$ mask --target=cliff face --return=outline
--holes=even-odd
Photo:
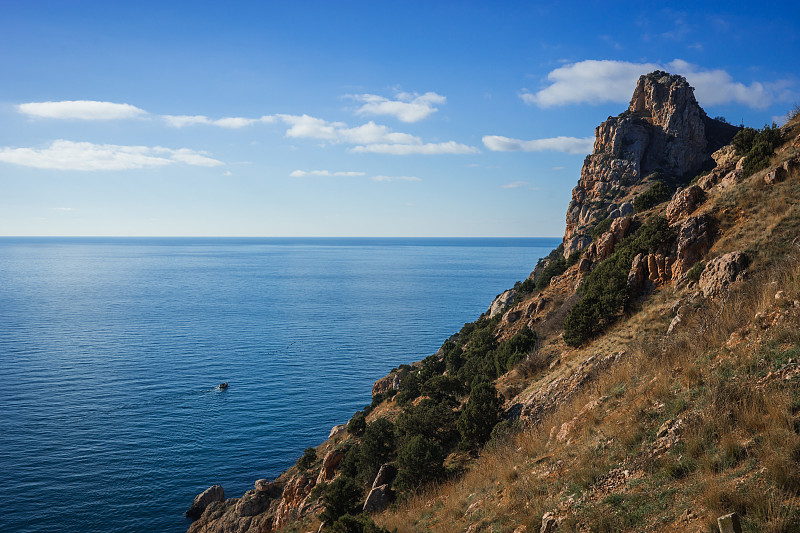
[[[663,177],[677,179],[691,177],[703,168],[714,167],[711,153],[730,141],[738,129],[722,122],[708,118],[695,99],[693,89],[683,77],[658,71],[640,77],[627,110],[616,117],[610,117],[596,128],[594,150],[585,160],[577,186],[573,189],[572,198],[567,211],[564,244],[565,257],[587,246],[591,241],[588,233],[595,224],[608,216],[615,217],[632,213],[632,206],[624,201],[633,187],[646,177],[658,172]]]
[[[348,426],[334,426],[328,440],[317,446],[313,461],[303,459],[274,481],[260,480],[240,498],[197,496],[205,508],[188,533],[256,533],[318,530],[327,496],[342,494],[336,485],[367,464],[370,476],[359,475],[360,490],[349,512],[367,511],[379,525],[401,532],[430,531],[451,532],[561,530],[686,531],[711,530],[720,514],[751,509],[744,522],[751,531],[790,531],[800,513],[800,367],[800,208],[800,113],[782,129],[757,133],[776,140],[759,170],[746,172],[748,157],[723,144],[739,129],[705,116],[684,78],[657,72],[640,78],[627,111],[598,126],[594,152],[587,158],[567,213],[564,253],[586,249],[578,263],[561,259],[558,249],[523,282],[498,296],[484,315],[447,340],[436,354],[411,365],[402,365],[373,386],[373,404]],[[492,420],[502,445],[483,447],[485,438],[465,452],[453,445],[473,394],[472,381],[490,393],[489,380],[505,400],[503,419]],[[418,499],[408,490],[411,467],[400,446],[425,434],[438,452],[411,454],[415,460],[436,459],[413,472],[421,485],[439,479]],[[654,172],[676,189],[634,215],[632,203]],[[568,341],[566,324],[585,310],[591,333],[579,344]],[[385,531],[359,517],[360,526],[351,520],[321,527],[323,531]],[[458,482],[426,475],[428,470],[443,473],[445,465]],[[634,305],[608,306],[619,294],[625,294]],[[600,220],[609,219],[594,238],[587,236]],[[710,170],[690,185],[685,181],[701,169]],[[637,510],[652,500],[661,502],[643,514]],[[406,503],[386,509],[393,494]],[[598,294],[596,305],[581,307]],[[606,314],[591,315],[596,306]]]

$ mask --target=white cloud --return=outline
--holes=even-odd
[[[68,207],[56,207],[52,209],[58,211],[70,212],[69,211],[74,211],[74,208]]]
[[[597,104],[607,102],[627,102],[640,75],[660,68],[658,64],[646,63],[634,63],[606,60],[587,60],[557,68],[546,76],[551,85],[534,94],[525,92],[520,96],[526,103],[546,107],[576,103],[588,103]]]
[[[760,82],[754,82],[748,86],[739,82],[735,82],[730,74],[721,69],[709,70],[704,70],[697,66],[676,58],[667,65],[667,69],[685,76],[687,80],[695,89],[695,96],[702,105],[715,105],[735,102],[753,108],[764,108],[771,104],[774,99],[773,92]]]
[[[337,171],[333,172],[326,170],[314,170],[310,171],[296,170],[290,173],[291,177],[299,178],[310,177],[356,177],[365,176],[365,172],[351,171]]]
[[[275,117],[267,115],[257,118],[235,117],[226,117],[218,119],[211,119],[203,115],[164,115],[162,118],[166,121],[168,125],[178,128],[199,124],[206,125],[210,125],[232,129],[236,129],[259,123],[271,123],[275,121]]]
[[[501,188],[506,189],[512,189],[524,187],[528,185],[528,182],[522,181],[517,181],[513,182],[501,185]]]
[[[344,122],[329,122],[325,120],[307,115],[286,115],[282,114],[276,116],[291,127],[286,131],[286,136],[292,138],[310,138],[323,140],[335,143],[362,144],[384,143],[401,144],[418,144],[422,141],[417,137],[406,133],[392,132],[388,127],[376,124],[371,121],[363,125],[350,128]]]
[[[382,182],[400,181],[417,182],[422,180],[415,176],[399,176],[395,177],[380,175],[371,178],[372,180]]]
[[[223,165],[221,161],[213,159],[201,152],[183,148],[175,150],[162,147],[128,146],[57,140],[45,148],[18,148],[6,147],[0,148],[0,161],[30,167],[42,169],[91,171],[96,170],[121,170],[170,165],[179,162],[195,166],[209,167]]]
[[[397,155],[414,155],[418,154],[427,155],[452,154],[472,154],[481,152],[477,148],[458,143],[454,141],[447,141],[449,142],[418,144],[370,144],[362,146],[355,146],[350,151],[354,153],[375,153]]]
[[[563,166],[556,166],[552,167],[552,169],[553,171],[557,171],[564,170],[565,167]]]
[[[482,137],[483,143],[489,150],[506,152],[513,151],[538,152],[545,151],[555,151],[573,154],[586,154],[591,152],[593,148],[594,137],[579,138],[563,136],[525,141],[501,136],[490,135]]]
[[[734,81],[730,74],[721,69],[707,70],[678,58],[664,65],[606,60],[587,60],[566,65],[550,72],[547,77],[551,85],[535,93],[523,92],[520,96],[526,103],[546,107],[579,103],[598,104],[608,102],[628,103],[638,76],[657,70],[664,70],[684,76],[695,89],[695,94],[701,105],[713,105],[731,103],[738,103],[754,108],[764,108],[777,99],[783,98],[782,90],[786,88],[787,82],[778,82],[770,84],[754,82],[749,85]]]
[[[96,120],[108,120],[132,118],[148,114],[145,111],[130,104],[99,101],[77,100],[79,101],[53,101],[24,103],[19,105],[18,110],[22,113],[34,117],[60,119]]]
[[[229,170],[228,170],[223,173],[223,176],[228,177],[229,177],[233,176],[233,173]]]
[[[438,111],[436,105],[446,103],[446,97],[433,92],[428,92],[424,94],[402,92],[397,94],[395,100],[372,94],[359,94],[346,96],[364,104],[355,112],[360,115],[384,115],[393,116],[403,122],[417,122],[426,118]]]

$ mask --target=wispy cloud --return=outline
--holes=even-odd
[[[235,117],[225,117],[218,119],[212,119],[203,115],[163,115],[162,117],[170,126],[178,128],[195,125],[209,125],[232,129],[237,129],[259,123],[271,123],[275,121],[276,117],[267,115],[257,118]]]
[[[417,122],[426,118],[439,110],[434,106],[446,103],[446,97],[433,92],[428,92],[424,94],[401,92],[396,95],[394,100],[379,95],[367,94],[346,95],[346,96],[364,104],[355,111],[360,115],[381,115],[392,116],[403,122]]]
[[[526,186],[530,184],[529,183],[525,181],[516,181],[514,182],[513,182],[501,185],[501,188],[506,189],[512,189],[521,188]]]
[[[372,153],[396,155],[414,155],[467,154],[475,154],[481,152],[477,148],[455,142],[456,141],[450,141],[441,143],[409,144],[370,144],[362,146],[355,146],[350,151],[354,153]]]
[[[286,124],[290,126],[285,135],[291,138],[308,138],[324,140],[333,143],[362,144],[387,143],[396,144],[407,144],[422,143],[420,138],[406,133],[394,132],[389,128],[383,125],[379,125],[371,121],[360,126],[348,127],[344,122],[331,122],[307,115],[289,115],[281,114],[276,116]]]
[[[363,172],[353,171],[336,171],[332,172],[327,170],[312,170],[310,171],[296,170],[290,173],[291,177],[299,178],[310,177],[359,177],[367,175]]]
[[[223,165],[223,163],[210,157],[205,153],[184,148],[172,149],[162,147],[128,146],[58,140],[43,148],[20,148],[6,147],[0,148],[0,161],[40,169],[94,171],[107,170],[122,170],[171,165],[177,163],[182,163],[194,166],[210,167]]]
[[[754,82],[749,85],[734,81],[729,73],[721,69],[708,70],[680,59],[676,59],[664,65],[653,63],[640,63],[606,60],[587,60],[566,65],[550,72],[547,77],[551,85],[535,93],[524,91],[519,95],[526,103],[543,107],[582,103],[597,104],[609,102],[626,103],[630,98],[631,90],[640,75],[656,70],[664,70],[683,75],[694,88],[696,96],[701,105],[713,105],[731,103],[738,103],[754,108],[763,108],[784,97],[788,82],[782,81],[770,83]]]
[[[51,209],[54,209],[52,210],[67,212],[74,211],[74,208],[68,207],[56,207]]]
[[[77,100],[75,101],[53,101],[24,103],[17,106],[18,111],[31,117],[57,119],[92,120],[109,120],[133,118],[147,115],[146,111],[126,103],[117,103],[101,101]]]
[[[515,151],[535,152],[548,151],[554,151],[572,154],[586,154],[592,151],[594,141],[593,137],[580,138],[561,136],[557,137],[532,140],[522,140],[493,135],[483,137],[483,143],[489,150],[506,152]]]
[[[389,176],[379,175],[371,178],[372,180],[382,182],[400,181],[415,182],[421,181],[421,179],[415,176]]]

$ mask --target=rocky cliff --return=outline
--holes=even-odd
[[[591,242],[590,231],[596,223],[608,217],[624,216],[633,213],[632,198],[640,189],[636,187],[648,178],[687,181],[703,169],[713,168],[714,164],[711,154],[731,141],[738,128],[708,117],[695,99],[693,89],[683,77],[657,71],[640,77],[627,110],[616,117],[610,117],[596,128],[594,150],[584,161],[579,182],[572,192],[572,198],[567,209],[564,242],[564,257],[584,248]]]
[[[372,403],[274,481],[260,480],[243,497],[225,499],[221,488],[214,486],[194,500],[192,533],[240,533],[329,530],[377,533],[431,531],[477,533],[481,531],[712,531],[720,524],[752,531],[797,531],[800,511],[800,245],[800,112],[782,129],[749,130],[733,145],[725,145],[739,129],[705,116],[684,78],[656,71],[640,78],[627,111],[599,125],[593,154],[587,157],[568,209],[564,244],[536,267],[529,278],[499,295],[484,315],[447,340],[437,353],[411,365],[403,365],[375,383]],[[662,191],[647,202],[635,201],[659,180]]]

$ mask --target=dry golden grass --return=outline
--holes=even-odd
[[[668,293],[656,297],[613,333],[615,341],[596,342],[589,351],[625,347],[628,355],[593,384],[534,427],[513,436],[507,442],[487,449],[462,478],[430,488],[375,518],[379,524],[402,533],[418,531],[456,532],[477,524],[477,531],[512,531],[519,525],[538,530],[543,512],[565,508],[562,530],[680,530],[690,526],[676,522],[684,507],[690,509],[710,528],[718,515],[737,510],[743,513],[749,531],[795,531],[800,512],[800,445],[797,383],[763,387],[748,372],[761,364],[758,348],[744,342],[732,348],[724,347],[736,330],[756,330],[754,315],[776,309],[775,291],[784,290],[787,300],[800,299],[800,260],[785,260],[768,273],[755,275],[725,300],[711,304],[689,317],[677,334],[664,339],[666,303],[680,294]],[[642,470],[658,504],[646,503],[643,517],[636,514],[625,498],[636,498],[636,492],[625,486],[618,498],[592,496],[596,484],[610,470],[626,464]],[[665,420],[682,416],[689,419],[677,451],[655,460],[647,459],[657,427]],[[550,441],[550,429],[572,420],[589,401],[607,396],[602,407],[582,417],[569,445]],[[768,331],[785,344],[800,341],[800,323],[791,323]],[[576,350],[572,356],[579,360],[586,355]]]

